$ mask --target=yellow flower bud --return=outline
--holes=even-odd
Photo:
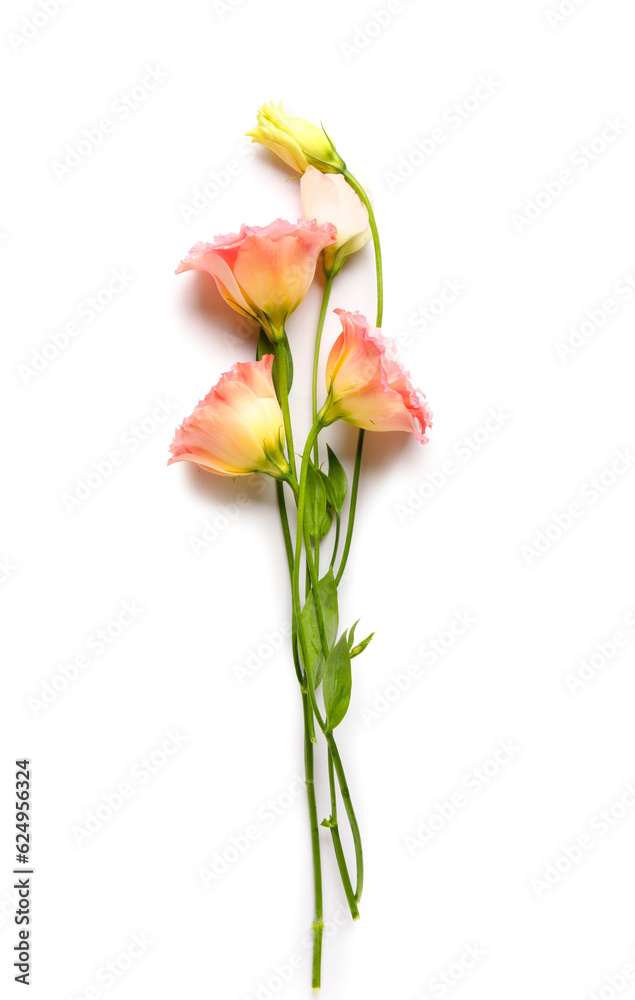
[[[268,106],[264,104],[258,113],[258,126],[245,134],[251,137],[253,142],[259,142],[267,146],[291,167],[303,174],[310,164],[323,172],[339,172],[345,169],[345,165],[328,136],[322,128],[306,120],[287,113],[280,102],[277,107],[272,101]]]

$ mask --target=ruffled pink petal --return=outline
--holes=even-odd
[[[253,303],[249,303],[245,297],[229,265],[217,251],[213,244],[197,243],[180,263],[175,273],[179,274],[188,270],[197,270],[209,273],[215,280],[220,293],[230,305],[247,315],[254,316]]]

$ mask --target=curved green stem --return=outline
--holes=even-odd
[[[376,267],[377,301],[376,326],[381,327],[383,316],[383,272],[380,240],[372,205],[364,188],[350,172],[345,169],[343,175],[349,184],[358,195],[368,210],[369,220],[373,241]],[[339,570],[336,579],[336,585],[341,580],[349,553],[353,532],[357,497],[361,467],[361,462],[364,439],[364,429],[359,430],[354,473],[351,489],[351,498],[347,531],[344,550]]]
[[[380,329],[383,316],[383,273],[380,240],[372,205],[367,193],[361,184],[357,180],[348,170],[344,170],[343,175],[348,183],[356,192],[368,210],[369,222],[373,240],[375,254],[377,289],[377,311],[376,326]]]
[[[328,823],[331,834],[337,862],[351,915],[354,920],[359,918],[359,912],[349,875],[339,832],[337,817],[337,802],[333,759],[329,751],[328,760],[329,784],[330,790],[331,812]]]
[[[356,902],[360,901],[363,888],[363,855],[360,832],[341,760],[332,731],[328,731],[324,734],[328,744],[330,757],[333,762],[338,779],[343,801],[353,836],[356,860],[357,880],[355,895]]]

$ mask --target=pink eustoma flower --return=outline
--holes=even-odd
[[[300,220],[295,224],[279,219],[264,228],[242,226],[239,233],[216,237],[214,243],[197,243],[180,263],[176,273],[188,270],[206,271],[213,277],[222,296],[235,310],[256,320],[272,342],[279,342],[284,336],[284,326],[288,317],[301,303],[313,280],[318,256],[325,247],[335,242],[337,235],[335,225]]]
[[[258,472],[264,473],[283,480],[290,470],[284,454],[284,436],[283,417],[272,380],[273,355],[266,355],[259,361],[234,364],[231,371],[222,375],[219,381],[180,426],[170,447],[171,455],[167,465],[180,461],[190,461],[205,470],[232,477]]]
[[[395,344],[370,327],[366,318],[360,314],[337,309],[343,331],[335,342],[328,358],[326,374],[328,397],[323,412],[325,424],[341,418],[360,428],[376,431],[404,431],[413,433],[419,442],[426,442],[425,432],[432,422],[432,414],[423,394],[413,388],[409,375],[398,360]]]

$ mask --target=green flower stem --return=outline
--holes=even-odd
[[[340,585],[339,584],[345,569],[351,545],[353,532],[359,483],[365,430],[359,430],[353,478],[351,489],[348,524],[344,547],[338,571],[335,580],[336,586]]]
[[[335,560],[336,560],[339,544],[341,528],[341,517],[339,513],[336,513],[336,531],[332,555],[330,564],[329,568],[333,571]]]
[[[316,334],[314,353],[312,384],[312,407],[313,421],[317,420],[317,385],[321,342],[324,324],[334,278],[334,274],[325,274],[325,286]],[[315,538],[315,559],[316,569],[319,576],[320,544],[320,540]],[[317,437],[314,443],[314,464],[319,468],[319,450]]]
[[[314,755],[313,744],[310,737],[311,718],[312,714],[307,693],[303,691],[304,737],[305,773],[310,820],[314,878],[315,916],[312,927],[314,936],[312,973],[312,985],[314,989],[319,989],[321,982],[321,962],[323,927],[322,881],[318,818],[315,791],[314,766]]]
[[[330,756],[333,762],[354,842],[357,873],[357,881],[355,893],[355,898],[358,903],[361,898],[363,887],[363,855],[360,832],[350,795],[341,759],[331,730],[324,733],[328,744]]]
[[[368,210],[369,218],[369,223],[373,240],[375,254],[377,289],[377,311],[376,326],[380,329],[383,316],[383,275],[381,249],[378,231],[372,205],[367,193],[363,187],[359,182],[348,170],[344,169],[343,174],[346,180],[358,195]]]
[[[276,493],[289,570],[290,582],[292,584],[293,574],[293,548],[284,493],[284,483],[276,479]],[[305,680],[300,661],[298,651],[297,624],[293,615],[292,628],[292,649],[294,666],[297,678],[302,690],[306,690]],[[315,741],[313,729],[311,729],[314,743]]]
[[[317,720],[329,746],[329,757],[333,762],[354,842],[356,860],[357,880],[355,899],[360,901],[363,884],[363,855],[360,832],[353,807],[342,763],[332,731],[323,721],[317,707],[311,679],[307,673],[307,682],[310,700]],[[317,578],[310,549],[310,539],[305,531],[306,557],[316,609],[316,615],[325,658],[329,651]],[[306,470],[310,453],[310,436],[303,456],[300,489],[300,498],[298,502],[298,517],[300,517],[300,502],[304,500],[302,481],[306,485]],[[346,893],[347,889],[348,871],[344,878],[337,846],[334,839],[334,846]],[[341,861],[346,871],[346,866],[340,840]],[[296,566],[299,558],[298,547],[296,547]],[[300,634],[301,646],[305,647]],[[339,831],[336,836],[339,842]],[[298,533],[298,546],[300,542]]]
[[[335,854],[351,915],[354,920],[359,918],[359,911],[351,883],[339,833],[337,818],[337,803],[333,759],[329,751],[328,762],[329,781],[331,804],[331,813],[328,823],[332,838]]]
[[[274,354],[277,367],[279,399],[283,417],[289,465],[294,479],[296,475],[295,457],[293,443],[293,439],[288,397],[288,373],[285,343],[281,341],[274,344]]]
[[[377,329],[381,327],[383,316],[383,272],[380,240],[372,205],[364,188],[348,170],[344,169],[343,175],[349,184],[358,195],[368,210],[370,227],[372,235],[375,254],[377,293],[377,304],[376,323]],[[349,553],[354,526],[355,514],[365,430],[359,429],[358,440],[353,481],[351,489],[351,498],[347,531],[345,545],[339,570],[336,579],[336,585],[341,580]]]
[[[334,275],[327,275],[325,285],[315,342],[313,369],[312,392],[312,405],[313,421],[315,422],[317,418],[317,386],[319,361],[321,342],[324,324],[334,278]],[[314,462],[316,466],[319,464],[319,458],[317,437],[314,444]]]
[[[322,876],[318,817],[315,790],[313,745],[316,741],[314,731],[313,714],[309,701],[305,678],[302,672],[298,652],[297,622],[293,615],[292,645],[294,665],[302,693],[304,728],[305,779],[310,821],[314,881],[315,915],[312,927],[314,935],[312,985],[317,990],[320,986],[323,925]],[[289,570],[290,582],[293,583],[293,570],[294,566],[293,549],[284,494],[284,484],[280,481],[276,481],[276,490]]]

